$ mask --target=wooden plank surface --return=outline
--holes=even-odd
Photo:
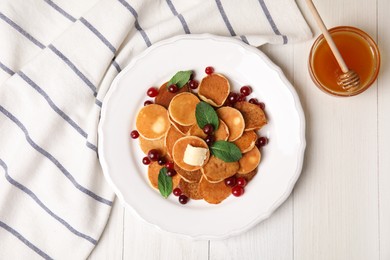
[[[295,45],[281,46],[265,46],[261,48],[275,63],[281,67],[298,92],[306,115],[307,131],[307,148],[302,175],[289,199],[268,219],[246,233],[223,241],[192,241],[159,232],[125,210],[116,201],[110,220],[101,240],[91,255],[91,259],[280,259],[312,260],[377,259],[385,260],[390,259],[390,87],[390,73],[387,68],[390,57],[387,47],[390,43],[389,17],[390,0],[317,0],[315,3],[328,26],[349,25],[363,29],[378,41],[382,56],[382,70],[378,81],[366,92],[358,96],[350,98],[337,98],[326,95],[317,89],[311,80],[307,70],[307,59],[313,40]],[[305,0],[296,0],[316,35],[320,34],[305,6]]]

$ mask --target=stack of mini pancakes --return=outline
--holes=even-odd
[[[191,92],[187,85],[183,86],[177,93],[172,93],[167,90],[167,83],[163,84],[160,88],[154,104],[145,106],[139,111],[136,121],[136,127],[140,135],[139,142],[142,151],[146,154],[152,149],[157,149],[166,160],[174,162],[174,168],[178,174],[172,178],[174,188],[179,187],[183,194],[194,200],[203,199],[209,203],[218,204],[228,197],[231,193],[231,187],[225,185],[224,179],[234,176],[245,178],[248,182],[254,177],[261,159],[261,154],[255,144],[258,137],[257,131],[267,123],[266,115],[259,105],[243,101],[236,102],[233,106],[223,106],[230,92],[230,84],[226,77],[220,74],[211,74],[202,79],[197,93]],[[183,161],[185,149],[189,145],[209,149],[205,141],[206,135],[198,125],[195,114],[196,105],[202,100],[214,107],[219,118],[219,127],[214,132],[215,141],[222,140],[234,143],[241,150],[242,158],[237,162],[226,162],[216,157],[208,150],[203,165],[199,166],[189,165]],[[156,162],[152,162],[148,167],[148,178],[153,188],[158,189],[158,179],[159,171],[165,165],[160,165]]]

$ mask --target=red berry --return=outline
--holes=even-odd
[[[165,167],[169,169],[174,169],[174,162],[166,162]]]
[[[199,83],[197,82],[199,81],[194,80],[190,80],[189,82],[189,86],[191,89],[195,89],[198,88]]]
[[[176,175],[177,174],[175,170],[173,169],[167,169],[167,171],[166,175],[170,177],[172,177]]]
[[[255,98],[251,98],[250,100],[249,98],[249,103],[254,104],[258,104],[259,103],[257,99]]]
[[[132,132],[131,130],[130,136],[131,134],[131,138],[136,139],[139,137],[139,132],[137,130],[133,130]]]
[[[179,89],[176,84],[172,84],[168,87],[168,91],[172,93],[176,93]]]
[[[163,157],[162,157],[158,159],[158,164],[162,166],[164,166],[166,162],[166,159]]]
[[[244,187],[246,186],[247,182],[245,178],[240,177],[238,178],[237,179],[237,186]]]
[[[184,195],[180,195],[179,198],[179,202],[182,204],[186,204],[188,201],[188,197]]]
[[[232,176],[232,177],[227,178],[224,180],[225,184],[226,185],[230,187],[234,187],[236,184],[236,177]]]
[[[153,104],[153,101],[149,100],[147,100],[144,102],[144,106],[150,105]]]
[[[149,158],[148,157],[144,157],[142,161],[144,165],[149,165],[151,162]]]
[[[173,189],[173,193],[175,196],[179,196],[183,193],[182,192],[180,188],[177,188]]]
[[[153,149],[148,152],[148,156],[151,161],[158,161],[160,157],[160,154],[158,150],[154,149]]]
[[[212,133],[214,130],[214,129],[213,125],[209,124],[206,124],[203,128],[203,132],[208,135]]]
[[[205,68],[205,73],[209,75],[213,73],[214,72],[214,68],[210,66],[209,66]]]
[[[155,97],[157,96],[159,92],[157,88],[153,87],[150,87],[147,91],[147,95],[150,97]]]
[[[251,94],[252,92],[252,90],[250,86],[243,86],[242,88],[241,86],[240,93],[243,94],[245,96],[247,96]]]
[[[261,102],[258,103],[258,104],[261,109],[264,110],[265,108],[265,103]]]
[[[208,135],[205,140],[205,141],[208,146],[212,146],[213,145],[215,141],[215,137],[212,135]]]
[[[240,186],[234,186],[232,189],[232,194],[237,197],[238,197],[244,194],[244,188]]]
[[[239,95],[237,93],[231,92],[230,93],[227,99],[230,103],[236,103],[238,99]]]
[[[256,141],[255,145],[259,148],[265,146],[267,143],[268,145],[268,138],[264,137],[259,137]]]

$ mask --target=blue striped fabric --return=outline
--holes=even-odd
[[[99,239],[109,216],[114,197],[112,190],[105,182],[98,159],[97,138],[97,126],[104,97],[116,75],[130,62],[131,58],[156,42],[173,35],[195,33],[211,33],[236,37],[246,43],[256,45],[266,43],[288,43],[306,39],[312,35],[293,0],[275,1],[258,0],[240,2],[240,8],[228,0],[200,1],[167,0],[163,1],[147,0],[84,0],[73,4],[67,0],[45,0],[33,7],[35,1],[22,1],[4,0],[0,6],[0,39],[7,41],[6,48],[0,50],[0,174],[0,197],[8,203],[0,206],[0,259],[9,259],[16,254],[18,259],[41,257],[45,259],[86,259]],[[283,18],[271,11],[283,9]],[[236,20],[233,15],[249,18]],[[26,215],[41,216],[40,218],[27,218]],[[150,10],[160,10],[156,14]]]

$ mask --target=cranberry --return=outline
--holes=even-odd
[[[238,197],[244,194],[244,188],[240,186],[234,186],[232,189],[232,194],[237,197]]]
[[[177,187],[178,188],[173,189],[173,194],[176,196],[180,196],[182,193],[181,189]]]
[[[203,132],[208,135],[212,133],[214,130],[214,129],[213,125],[209,124],[206,124],[203,128]]]
[[[252,90],[250,86],[243,86],[242,88],[241,86],[240,93],[243,94],[245,96],[247,96],[251,94],[252,92]]]
[[[175,170],[173,169],[167,169],[167,171],[166,175],[170,177],[172,177],[176,175],[177,174]]]
[[[159,92],[157,88],[153,87],[150,87],[147,91],[147,95],[150,97],[155,97],[157,96]]]
[[[164,166],[166,162],[166,159],[163,157],[162,157],[158,159],[158,164],[162,166]]]
[[[265,108],[265,103],[261,102],[258,103],[258,104],[261,109],[264,110]]]
[[[227,97],[229,98],[227,98],[230,103],[234,103],[237,102],[239,95],[237,93],[231,92],[230,92],[229,96]]]
[[[224,180],[225,184],[226,185],[230,187],[234,187],[236,184],[236,177],[232,176],[232,177],[227,178]]]
[[[195,89],[198,88],[199,83],[197,82],[199,81],[194,80],[190,80],[189,82],[189,86],[191,89]]]
[[[179,198],[179,202],[182,204],[186,204],[188,201],[188,197],[184,195],[180,195]]]
[[[208,146],[212,146],[213,145],[215,141],[215,137],[212,135],[208,135],[205,140],[205,141]]]
[[[237,102],[244,101],[246,101],[246,96],[244,94],[240,94],[237,99]]]
[[[133,130],[132,132],[131,130],[130,136],[131,134],[131,138],[136,139],[139,137],[139,132],[137,130]]]
[[[145,165],[149,165],[151,162],[149,158],[148,157],[144,157],[142,160],[142,163]]]
[[[148,152],[148,156],[151,161],[158,161],[160,157],[160,154],[158,150],[154,149],[153,149]]]
[[[176,84],[172,84],[168,87],[168,91],[172,93],[176,93],[179,89]]]
[[[169,161],[171,162],[166,162],[165,167],[169,169],[174,169],[174,162]]]
[[[241,177],[237,178],[237,186],[244,187],[246,186],[247,182],[245,178]]]
[[[268,138],[264,137],[259,137],[256,141],[256,143],[255,143],[258,148],[265,146],[267,143],[268,145]]]
[[[149,100],[147,100],[144,102],[144,106],[150,105],[153,104],[153,101]]]
[[[249,103],[253,104],[257,104],[255,105],[259,104],[258,100],[255,98],[251,98],[250,100],[249,98]]]
[[[205,73],[209,75],[213,73],[214,72],[214,68],[210,66],[209,66],[205,68]]]

